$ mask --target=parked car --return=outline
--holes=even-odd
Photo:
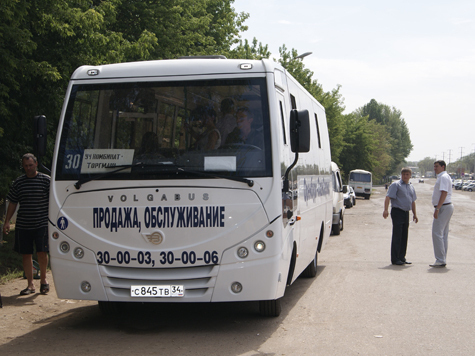
[[[468,190],[465,188],[468,188],[466,187],[472,183],[474,182],[470,181],[463,181],[463,183],[460,187],[459,190]]]
[[[471,191],[475,190],[475,183],[470,183],[465,186],[463,188],[464,191],[468,191],[473,192]]]
[[[344,201],[346,208],[350,208],[353,207],[356,203],[356,195],[354,189],[350,186],[348,185],[344,185],[343,187]]]
[[[424,179],[422,178],[420,178],[419,181],[419,183],[424,183]]]

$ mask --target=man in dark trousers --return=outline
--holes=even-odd
[[[391,217],[393,226],[391,248],[391,261],[393,265],[399,265],[412,264],[405,259],[408,238],[409,218],[409,211],[412,210],[413,214],[413,220],[417,223],[418,221],[415,202],[417,198],[415,190],[410,181],[413,172],[408,168],[401,169],[401,179],[391,184],[388,190],[384,204],[384,209],[383,216],[386,220],[389,214],[388,212],[389,202],[391,202]]]
[[[27,153],[22,158],[22,164],[25,174],[17,178],[14,182],[7,197],[9,201],[3,231],[7,235],[10,231],[10,221],[16,209],[18,204],[20,204],[15,227],[15,239],[14,250],[22,255],[24,272],[28,282],[27,288],[21,291],[19,295],[28,295],[36,292],[33,282],[33,262],[32,257],[35,245],[40,267],[40,275],[41,281],[40,292],[44,294],[49,292],[49,285],[46,278],[49,248],[48,245],[48,215],[49,197],[50,177],[37,171],[37,159],[33,154]]]

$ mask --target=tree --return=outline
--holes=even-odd
[[[390,151],[389,153],[392,159],[391,163],[388,168],[386,174],[392,173],[403,160],[408,157],[413,147],[410,139],[410,135],[405,121],[402,117],[402,113],[394,107],[392,108],[387,105],[378,103],[376,100],[372,99],[369,103],[356,110],[356,113],[362,116],[368,116],[369,120],[374,120],[386,127],[390,137]]]
[[[74,70],[81,65],[98,65],[110,63],[140,60],[171,58],[187,55],[218,54],[231,54],[231,46],[239,42],[239,33],[247,29],[243,24],[249,14],[235,12],[231,5],[235,0],[172,0],[150,1],[124,0],[17,0],[0,2],[0,57],[2,65],[0,69],[0,114],[2,118],[0,129],[0,199],[6,195],[11,181],[20,174],[19,161],[22,154],[32,150],[32,117],[44,113],[48,119],[48,154],[46,158],[46,165],[51,159],[55,134],[68,81]]]
[[[253,59],[260,60],[265,58],[269,58],[271,54],[268,49],[268,45],[265,46],[255,38],[254,38],[251,46],[246,38],[243,44],[242,40],[239,41],[239,45],[229,53],[229,58],[240,59]]]
[[[447,171],[455,173],[457,173],[457,175],[461,176],[461,174],[468,175],[475,172],[475,152],[470,154],[462,157],[456,161],[447,165]]]
[[[382,178],[390,163],[391,159],[388,153],[389,149],[389,135],[384,126],[378,123],[374,120],[369,120],[367,116],[361,116],[354,113],[344,116],[345,125],[345,130],[343,139],[344,145],[340,155],[341,170],[345,172],[345,177],[352,169],[364,169],[372,172],[374,181]]]
[[[418,165],[421,175],[426,175],[426,172],[432,172],[433,170],[435,160],[434,158],[426,157],[424,159],[418,162]]]

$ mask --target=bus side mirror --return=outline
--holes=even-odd
[[[310,130],[309,115],[308,110],[300,110],[292,109],[290,116],[290,134],[291,148],[292,152],[310,152]]]
[[[344,188],[342,190],[344,194],[345,192],[345,195],[348,191],[348,189],[346,185],[342,187]]]
[[[47,132],[46,118],[44,115],[34,116],[34,150],[37,156],[37,157],[41,157],[46,154]]]

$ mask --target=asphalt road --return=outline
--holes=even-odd
[[[4,308],[0,310],[0,355],[77,355],[228,355],[235,356],[282,355],[475,355],[475,342],[473,334],[475,327],[475,235],[475,192],[454,192],[455,213],[451,223],[447,268],[435,269],[428,267],[434,261],[431,238],[432,208],[430,200],[434,181],[430,179],[423,184],[414,181],[418,198],[417,204],[419,223],[410,225],[407,259],[414,264],[405,266],[391,266],[390,259],[391,220],[382,217],[385,188],[376,188],[370,200],[357,199],[356,206],[346,211],[344,229],[339,236],[332,236],[319,257],[318,276],[314,279],[298,279],[285,293],[282,314],[276,318],[263,318],[259,316],[257,303],[164,305],[149,307],[134,306],[114,318],[104,318],[95,303],[58,300],[54,294],[24,298],[17,297],[17,293],[25,281],[13,281],[14,287],[0,286],[4,300]]]

